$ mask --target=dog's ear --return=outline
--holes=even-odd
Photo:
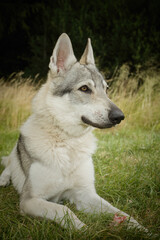
[[[59,38],[57,42],[53,51],[53,53],[50,59],[49,68],[53,71],[59,73],[57,72],[62,72],[68,69],[68,67],[75,63],[77,61],[74,55],[72,45],[70,39],[66,33],[63,33]]]
[[[95,64],[94,55],[93,56],[93,51],[90,38],[88,38],[88,40],[87,45],[83,54],[80,60],[80,64],[84,64],[82,65],[89,64]]]

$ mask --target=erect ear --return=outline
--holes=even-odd
[[[57,72],[64,71],[68,69],[68,67],[75,63],[77,61],[74,55],[72,45],[70,39],[66,33],[63,33],[59,38],[57,42],[53,51],[53,53],[50,59],[49,67],[52,71]]]
[[[83,54],[80,60],[80,64],[84,64],[82,65],[87,64],[95,64],[94,58],[93,51],[90,38],[88,38],[88,40],[87,45]]]

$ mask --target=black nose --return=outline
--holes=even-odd
[[[114,109],[116,110],[111,110],[109,114],[109,120],[114,124],[118,124],[122,121],[120,120],[124,120],[125,117],[124,116],[123,112],[119,109]]]

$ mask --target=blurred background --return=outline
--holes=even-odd
[[[115,68],[119,68],[123,63],[127,63],[131,67],[130,71],[134,71],[136,66],[140,64],[144,67],[148,64],[155,65],[159,68],[160,52],[160,0],[103,0],[96,1],[90,0],[87,1],[83,0],[79,1],[75,0],[24,0],[1,0],[0,5],[0,77],[9,75],[14,72],[24,71],[25,76],[34,76],[38,73],[40,77],[46,76],[48,69],[49,57],[51,56],[53,48],[57,39],[61,33],[66,32],[70,37],[72,41],[75,55],[79,59],[85,47],[88,37],[92,38],[92,43],[96,60],[98,66],[105,74],[108,79],[114,74]]]

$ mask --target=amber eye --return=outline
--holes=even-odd
[[[79,88],[80,91],[90,93],[92,91],[87,87],[89,86],[85,85]]]

